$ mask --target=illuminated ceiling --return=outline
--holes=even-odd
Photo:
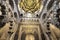
[[[21,0],[19,3],[19,7],[25,11],[26,12],[33,13],[39,9],[40,9],[41,5],[41,0]]]

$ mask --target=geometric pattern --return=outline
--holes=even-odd
[[[40,9],[41,4],[41,0],[21,0],[19,4],[19,7],[25,11],[26,12],[33,13],[39,9]]]

